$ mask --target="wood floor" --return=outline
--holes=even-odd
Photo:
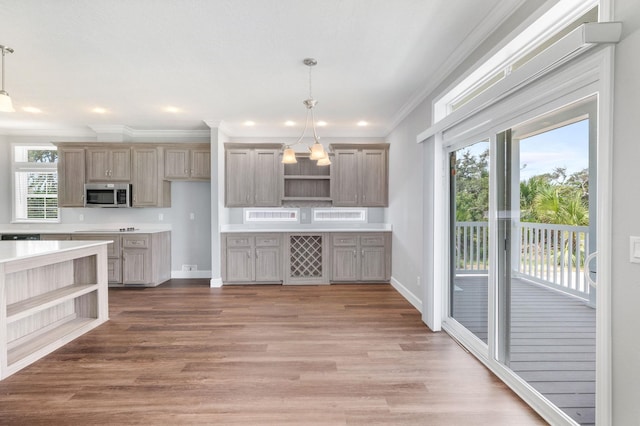
[[[0,424],[49,425],[125,424],[322,425],[537,425],[545,422],[482,365],[444,333],[431,333],[421,321],[418,312],[389,285],[271,286],[241,286],[209,289],[207,280],[174,280],[154,289],[110,289],[110,321],[0,383]]]
[[[513,278],[512,284],[510,368],[553,403],[560,408],[578,423],[585,426],[595,424],[595,385],[596,311],[580,300],[521,279]],[[487,339],[487,278],[461,275],[456,277],[454,293],[454,317],[469,330],[486,343]]]

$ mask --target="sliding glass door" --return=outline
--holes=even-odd
[[[488,341],[489,227],[488,219],[489,203],[489,141],[481,141],[450,152],[450,177],[449,181],[450,195],[450,257],[449,313],[454,319],[486,345]]]
[[[447,326],[459,340],[475,347],[475,352],[501,365],[505,374],[511,376],[578,424],[595,424],[596,293],[590,282],[596,280],[595,255],[597,237],[596,220],[597,101],[595,96],[553,110],[493,134],[490,139],[468,144],[460,144],[449,152],[449,233],[449,285],[447,295]]]

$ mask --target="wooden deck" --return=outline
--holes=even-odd
[[[520,279],[512,279],[511,369],[581,425],[595,424],[595,310],[580,300]],[[461,275],[455,279],[454,317],[483,341],[487,341],[487,278]]]

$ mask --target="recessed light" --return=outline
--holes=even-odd
[[[329,124],[325,121],[318,121],[316,124],[320,127],[328,126],[326,125]]]
[[[23,111],[31,113],[40,113],[43,111],[40,109],[35,107],[29,106],[27,106],[22,108]]]
[[[181,111],[180,108],[173,106],[168,106],[163,109],[167,112],[173,113],[177,113]]]
[[[246,126],[255,126],[256,123],[254,121],[248,120],[243,123]]]
[[[100,107],[96,107],[92,109],[92,112],[100,114],[104,114],[108,111],[104,108]]]
[[[290,120],[289,120],[284,123],[286,127],[287,126],[294,126],[295,124],[295,122]]]
[[[367,126],[369,123],[366,121],[362,120],[358,122],[357,125],[361,127]]]

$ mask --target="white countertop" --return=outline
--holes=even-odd
[[[16,260],[63,252],[81,248],[85,248],[103,245],[110,243],[107,241],[0,241],[0,264]]]
[[[244,224],[238,225],[221,225],[221,233],[259,232],[283,232],[287,233],[308,232],[390,232],[392,229],[390,224],[379,223],[361,224],[330,224],[320,225],[316,223],[314,224],[285,224],[279,225],[275,224],[263,225]]]
[[[135,231],[120,231],[121,228],[129,228],[131,224],[122,225],[114,224],[42,224],[6,224],[0,226],[0,234],[71,234],[76,233],[115,234],[122,233],[145,234],[171,231],[171,227],[166,225],[157,226],[144,224],[135,227]]]

